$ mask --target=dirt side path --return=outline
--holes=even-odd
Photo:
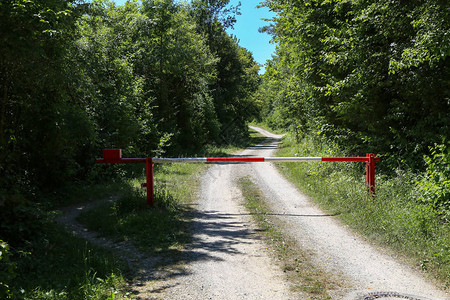
[[[283,225],[285,233],[296,239],[301,247],[314,253],[314,261],[328,271],[340,273],[351,281],[352,288],[341,293],[332,298],[360,299],[450,299],[449,295],[434,286],[411,268],[400,263],[380,250],[373,247],[359,237],[348,230],[333,217],[325,214],[313,204],[279,173],[273,164],[263,163],[247,164],[247,172],[251,174],[262,190],[269,201],[275,214]],[[272,134],[259,128],[253,127],[251,128],[271,138],[265,147],[257,147],[244,151],[242,155],[261,156],[273,156],[281,136]]]
[[[84,239],[97,246],[109,249],[121,259],[127,263],[132,273],[133,279],[128,283],[127,288],[133,296],[133,299],[159,299],[160,291],[167,288],[166,279],[178,276],[185,273],[183,265],[171,263],[170,258],[151,256],[142,252],[133,245],[131,241],[125,241],[117,242],[100,235],[96,232],[87,230],[82,224],[78,223],[76,219],[81,212],[91,209],[99,205],[109,202],[113,202],[117,200],[116,196],[108,199],[66,207],[61,210],[62,214],[54,220],[63,226],[74,235]]]

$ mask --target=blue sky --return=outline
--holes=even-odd
[[[233,29],[228,29],[227,32],[237,37],[241,46],[252,52],[255,60],[263,66],[267,60],[270,59],[275,50],[275,45],[269,43],[271,38],[267,33],[259,33],[258,29],[268,24],[268,23],[260,19],[264,18],[269,19],[273,17],[275,14],[266,8],[255,8],[261,0],[231,0],[229,4],[235,6],[241,1],[241,15],[237,16],[237,21]],[[112,0],[118,5],[123,5],[127,0]],[[264,73],[264,66],[260,71],[260,73]]]
[[[259,33],[258,29],[269,24],[261,19],[264,18],[268,19],[273,18],[275,14],[266,8],[256,8],[260,1],[261,0],[241,0],[241,15],[237,17],[237,21],[234,27],[234,30],[227,30],[228,33],[236,36],[239,40],[239,44],[252,52],[254,57],[257,62],[263,65],[265,64],[266,60],[270,59],[275,50],[275,45],[270,43],[271,37],[266,33]],[[231,0],[229,4],[234,5],[240,2],[238,0]],[[263,68],[260,73],[264,72]]]

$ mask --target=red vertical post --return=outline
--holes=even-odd
[[[153,167],[153,162],[152,158],[146,158],[146,182],[147,200],[147,204],[153,206],[154,202],[154,186]]]
[[[375,194],[375,155],[370,153],[369,153],[365,155],[368,158],[366,162],[366,181],[367,187],[369,194],[370,195],[374,196]]]

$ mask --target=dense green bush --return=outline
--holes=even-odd
[[[433,208],[442,219],[447,222],[450,222],[450,161],[449,148],[447,144],[443,144],[439,145],[435,144],[435,147],[430,147],[431,155],[429,156],[425,156],[425,160],[427,167],[426,174],[415,184],[419,192],[419,200]]]
[[[17,267],[15,262],[11,261],[11,254],[10,249],[8,244],[2,240],[0,240],[0,297],[3,299],[11,298],[13,296],[14,292],[12,285],[13,281],[17,275],[16,272]]]

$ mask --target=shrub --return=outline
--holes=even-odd
[[[13,288],[10,285],[17,276],[16,270],[17,268],[17,264],[11,260],[12,254],[8,244],[4,241],[0,239],[0,299],[7,299],[14,298],[15,292]]]
[[[415,183],[419,193],[419,200],[424,203],[431,206],[442,219],[446,222],[450,222],[450,157],[447,145],[443,144],[439,145],[435,144],[435,146],[430,148],[432,155],[424,157],[427,167],[426,174]]]

